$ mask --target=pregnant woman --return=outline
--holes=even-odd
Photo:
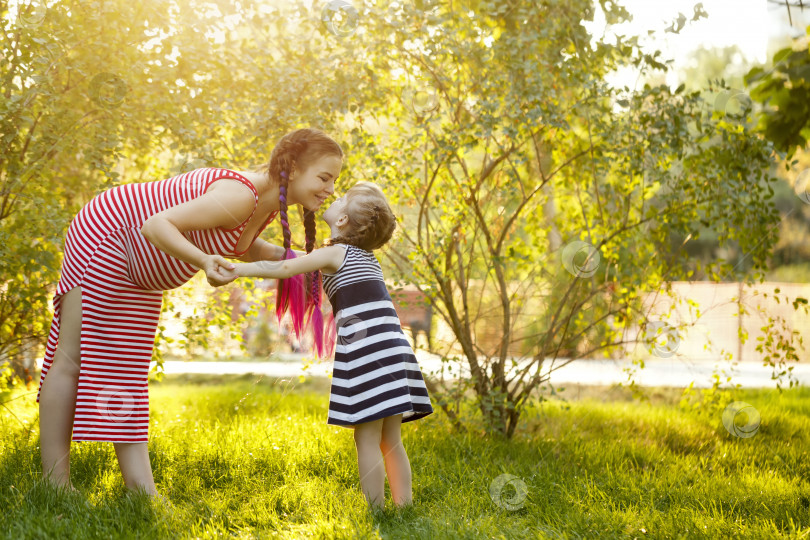
[[[309,246],[314,242],[314,213],[332,193],[342,165],[343,153],[339,145],[318,129],[299,129],[284,136],[272,152],[269,164],[260,172],[240,172],[218,168],[202,168],[161,181],[118,186],[96,196],[76,215],[67,232],[61,276],[54,298],[54,316],[46,349],[39,390],[41,453],[44,478],[55,486],[70,488],[70,441],[112,441],[127,488],[156,494],[147,448],[149,411],[147,379],[164,290],[180,287],[202,269],[211,285],[220,286],[234,279],[228,257],[245,261],[280,260],[292,256],[290,250],[261,241],[258,236],[279,212],[286,242],[289,246],[288,206],[297,204],[308,210],[305,221]]]

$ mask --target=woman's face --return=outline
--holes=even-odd
[[[335,181],[340,173],[342,165],[342,159],[335,155],[325,155],[313,162],[307,169],[295,171],[288,185],[288,205],[300,204],[308,210],[317,210],[329,196],[333,194]]]

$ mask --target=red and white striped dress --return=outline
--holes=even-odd
[[[166,209],[201,196],[213,182],[223,179],[238,180],[253,191],[256,201],[252,215],[233,230],[220,228],[185,232],[185,237],[204,252],[229,257],[242,256],[247,250],[237,253],[236,248],[246,225],[258,206],[258,193],[251,182],[233,170],[214,168],[202,168],[161,181],[125,185],[113,188],[95,197],[76,216],[68,229],[61,275],[54,298],[54,315],[47,344],[40,382],[40,390],[52,363],[59,336],[61,296],[80,285],[82,293],[81,361],[73,433],[73,441],[148,442],[149,408],[147,379],[162,302],[163,291],[181,286],[197,273],[198,269],[159,250],[141,235],[140,229],[147,218]],[[273,213],[252,239],[251,244],[277,214]]]

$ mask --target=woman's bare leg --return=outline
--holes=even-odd
[[[80,356],[81,350],[80,344],[82,313],[80,288],[76,287],[62,296],[60,307],[60,325],[58,342],[53,361],[44,381],[40,395],[40,443],[44,478],[55,486],[70,487],[70,449],[81,360]],[[129,489],[142,490],[150,494],[156,494],[146,443],[131,444],[123,443],[113,443],[125,483]]]
[[[39,406],[40,440],[43,478],[55,486],[70,487],[70,446],[72,435],[81,358],[81,349],[80,345],[82,313],[80,287],[75,287],[62,296],[60,307],[60,322],[58,343],[50,369],[47,373],[41,389]]]
[[[404,506],[412,503],[412,474],[408,457],[401,440],[401,430],[402,414],[383,419],[382,434],[380,445],[393,501],[396,506]]]
[[[125,484],[130,489],[136,491],[143,491],[150,495],[157,495],[148,453],[147,443],[114,443],[114,447]]]
[[[385,472],[380,447],[383,419],[373,421],[354,426],[354,437],[357,451],[358,465],[361,488],[370,506],[382,508],[384,504],[384,492]]]

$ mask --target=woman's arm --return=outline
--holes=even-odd
[[[243,256],[237,259],[243,262],[266,261],[279,261],[283,259],[285,252],[285,247],[272,244],[260,239],[256,239],[247,252]],[[308,253],[296,250],[293,250],[297,257],[305,256]]]
[[[284,247],[271,244],[261,239],[257,238],[247,251],[239,260],[245,262],[249,262],[266,260],[271,261],[281,261],[285,253]]]
[[[152,216],[145,221],[141,229],[142,235],[152,244],[169,255],[205,271],[212,285],[219,285],[232,281],[219,268],[231,266],[229,262],[218,255],[206,254],[186,238],[182,233],[191,230],[201,230],[219,227],[232,228],[237,226],[250,216],[255,205],[255,198],[250,190],[240,184],[229,182],[214,191],[210,191],[194,199],[167,209]]]
[[[239,277],[253,277],[285,279],[295,275],[321,270],[327,273],[335,273],[341,265],[345,256],[345,250],[343,246],[336,245],[317,249],[309,254],[297,258],[280,261],[261,261],[249,263],[237,263],[233,271]]]

